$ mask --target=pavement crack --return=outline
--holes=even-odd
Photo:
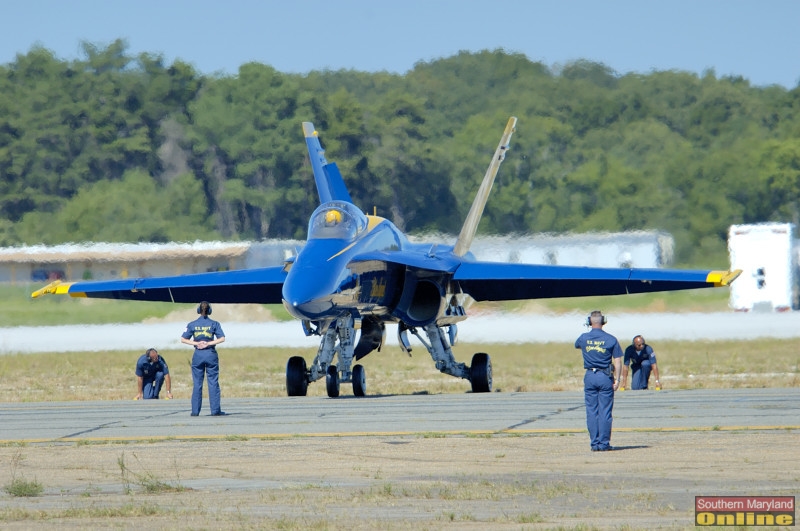
[[[60,439],[66,439],[78,437],[82,436],[102,430],[106,428],[115,426],[123,424],[123,421],[115,421],[100,425],[77,432],[60,437]],[[176,415],[180,412],[168,412],[168,413],[157,415],[149,415],[142,420],[147,420],[148,418],[165,417]]]
[[[117,425],[121,423],[121,420],[116,422],[112,422],[100,425],[92,428],[66,435],[61,437],[61,439],[65,439],[83,436],[83,435],[101,430],[108,427]]]
[[[524,420],[516,424],[511,425],[500,431],[508,431],[516,429],[538,421],[540,421],[555,417],[565,412],[570,412],[575,411],[584,407],[583,405],[570,408],[562,409],[542,414],[541,415]]]

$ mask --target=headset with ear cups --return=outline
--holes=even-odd
[[[602,314],[600,310],[596,310],[591,312],[591,314],[587,317],[586,322],[586,326],[590,326],[592,325],[591,320],[592,316],[594,316],[598,315],[603,318],[602,319],[601,324],[603,325],[607,324],[607,320],[606,316]]]
[[[212,311],[212,307],[207,301],[203,301],[198,305],[197,310],[197,314],[202,314],[202,308],[204,304],[206,306],[208,310],[206,315],[211,315]]]

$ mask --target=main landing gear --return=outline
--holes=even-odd
[[[366,376],[364,367],[360,364],[352,365],[355,354],[355,347],[354,343],[355,331],[353,316],[345,316],[339,318],[325,331],[317,354],[310,368],[307,367],[304,358],[297,356],[291,357],[287,363],[286,376],[287,392],[289,396],[306,396],[308,384],[324,377],[328,396],[334,398],[340,396],[340,383],[352,383],[353,392],[354,396],[366,396]],[[333,364],[333,359],[338,356],[339,366]],[[306,333],[315,333],[308,328]]]
[[[286,384],[288,396],[306,396],[309,383],[325,378],[327,394],[331,399],[340,396],[340,383],[351,383],[354,395],[358,397],[366,396],[366,375],[364,367],[359,364],[352,366],[353,360],[367,355],[359,344],[358,348],[354,347],[355,328],[352,316],[345,316],[337,319],[322,335],[322,339],[317,355],[309,368],[306,364],[305,359],[299,356],[293,356],[288,361],[286,371]],[[449,334],[444,332],[444,328],[433,324],[423,327],[427,340],[423,338],[415,328],[399,323],[398,336],[401,348],[407,352],[412,351],[406,334],[410,332],[420,340],[429,352],[437,369],[443,373],[469,380],[474,393],[492,392],[492,370],[490,356],[485,353],[477,353],[473,356],[471,367],[455,361],[450,345],[455,342],[455,325],[449,325]],[[375,335],[384,332],[383,324],[372,322],[371,336],[367,340],[379,348],[380,342],[375,340]],[[338,366],[333,364],[333,359],[338,356]],[[360,343],[364,343],[364,329],[362,326],[362,339]],[[380,326],[380,331],[375,331],[375,326]],[[356,349],[360,353],[355,355]]]
[[[455,344],[457,333],[456,324],[448,326],[448,334],[444,334],[444,328],[433,324],[422,327],[429,340],[424,339],[414,327],[408,327],[400,322],[398,329],[398,335],[401,348],[407,352],[411,351],[410,344],[407,337],[407,332],[410,332],[420,340],[429,352],[438,370],[443,373],[469,380],[472,387],[472,392],[477,393],[492,392],[492,370],[490,356],[485,353],[477,353],[473,355],[471,367],[455,361],[450,344]]]

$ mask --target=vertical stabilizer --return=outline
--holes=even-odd
[[[336,163],[328,163],[324,156],[324,152],[313,124],[309,122],[303,122],[303,129],[308,151],[310,161],[312,166],[319,197],[321,203],[337,200],[349,202],[352,202],[351,198]]]
[[[514,132],[517,118],[512,116],[508,122],[500,142],[494,154],[481,185],[471,207],[452,252],[457,256],[463,256],[468,252],[475,235],[481,217],[496,175],[508,149],[511,137]]]

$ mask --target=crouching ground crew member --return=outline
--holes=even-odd
[[[642,335],[637,335],[632,339],[632,344],[627,347],[624,354],[624,361],[620,390],[625,390],[629,368],[631,372],[631,384],[630,389],[635,390],[646,390],[648,387],[651,370],[655,378],[655,390],[661,390],[661,386],[655,353],[650,345],[647,345]]]
[[[198,318],[188,324],[181,337],[181,342],[195,348],[191,364],[193,380],[193,391],[191,401],[191,416],[198,416],[202,405],[202,394],[204,375],[208,377],[208,390],[211,415],[226,415],[221,410],[220,398],[219,373],[219,359],[215,346],[225,341],[225,336],[220,323],[209,318],[212,308],[208,302],[202,301],[197,308]]]
[[[137,377],[138,393],[134,400],[149,399],[158,399],[163,384],[166,383],[166,398],[171,400],[171,380],[167,363],[159,354],[155,348],[149,348],[138,360],[136,366],[135,373]]]
[[[592,311],[585,324],[591,327],[590,331],[584,333],[575,341],[575,348],[582,351],[585,372],[584,379],[584,386],[587,426],[590,435],[592,451],[608,451],[614,449],[610,445],[612,426],[612,414],[614,399],[614,393],[618,387],[620,378],[622,350],[616,338],[601,329],[607,320],[600,311]]]

